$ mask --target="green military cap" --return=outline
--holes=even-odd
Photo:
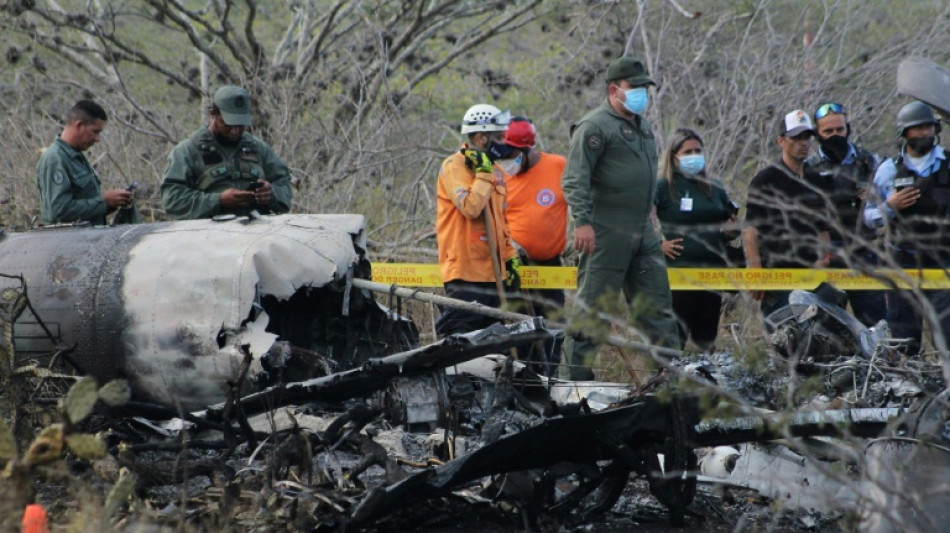
[[[625,56],[617,59],[612,62],[607,69],[606,78],[607,81],[627,80],[632,86],[655,85],[655,82],[649,78],[646,68],[642,61],[634,58]]]
[[[214,103],[220,111],[224,123],[229,126],[251,126],[252,122],[251,115],[251,104],[250,93],[245,89],[237,86],[229,85],[220,88],[215,94],[213,99]]]

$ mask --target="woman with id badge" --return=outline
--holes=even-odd
[[[735,220],[738,208],[729,198],[721,181],[706,177],[703,141],[695,131],[688,129],[676,129],[669,138],[660,160],[660,176],[657,181],[656,211],[664,237],[662,247],[669,267],[705,267],[720,268],[727,267],[726,242],[738,236],[738,229],[724,231],[723,224]],[[714,291],[672,291],[673,309],[677,317],[681,340],[685,343],[689,335],[700,349],[710,352],[714,347],[720,320],[721,295]]]

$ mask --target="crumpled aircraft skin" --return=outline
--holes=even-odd
[[[242,345],[253,355],[251,375],[260,370],[260,358],[273,344],[278,335],[265,330],[270,319],[260,303],[268,295],[281,302],[300,292],[337,283],[342,291],[348,274],[362,261],[365,248],[363,215],[285,215],[253,219],[201,220],[107,227],[63,227],[8,234],[0,242],[0,273],[24,276],[32,305],[60,347],[76,346],[68,358],[75,366],[103,381],[120,375],[129,379],[138,398],[189,409],[220,401],[237,376],[244,359]],[[32,313],[23,313],[15,326],[15,342],[18,355],[49,352],[52,347]],[[0,288],[18,285],[18,280],[0,279]]]

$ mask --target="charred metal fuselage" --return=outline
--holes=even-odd
[[[349,364],[373,355],[346,338],[353,321],[372,322],[366,312],[382,314],[370,295],[348,290],[347,277],[370,275],[365,255],[364,218],[358,215],[285,215],[255,219],[203,220],[110,227],[65,227],[9,234],[0,242],[0,273],[23,276],[35,313],[23,312],[14,325],[14,343],[18,361],[49,354],[54,348],[73,347],[67,359],[82,371],[102,379],[120,376],[129,378],[139,398],[192,409],[220,401],[239,372],[246,350],[252,354],[251,376],[264,373],[260,359],[279,340],[292,339],[295,346],[322,353]],[[19,281],[3,279],[0,288],[17,286]]]

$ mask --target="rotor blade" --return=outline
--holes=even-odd
[[[950,120],[950,70],[927,59],[919,57],[913,57],[902,60],[898,67],[897,80],[897,86],[898,92],[915,98],[931,106],[943,116],[945,120]]]

